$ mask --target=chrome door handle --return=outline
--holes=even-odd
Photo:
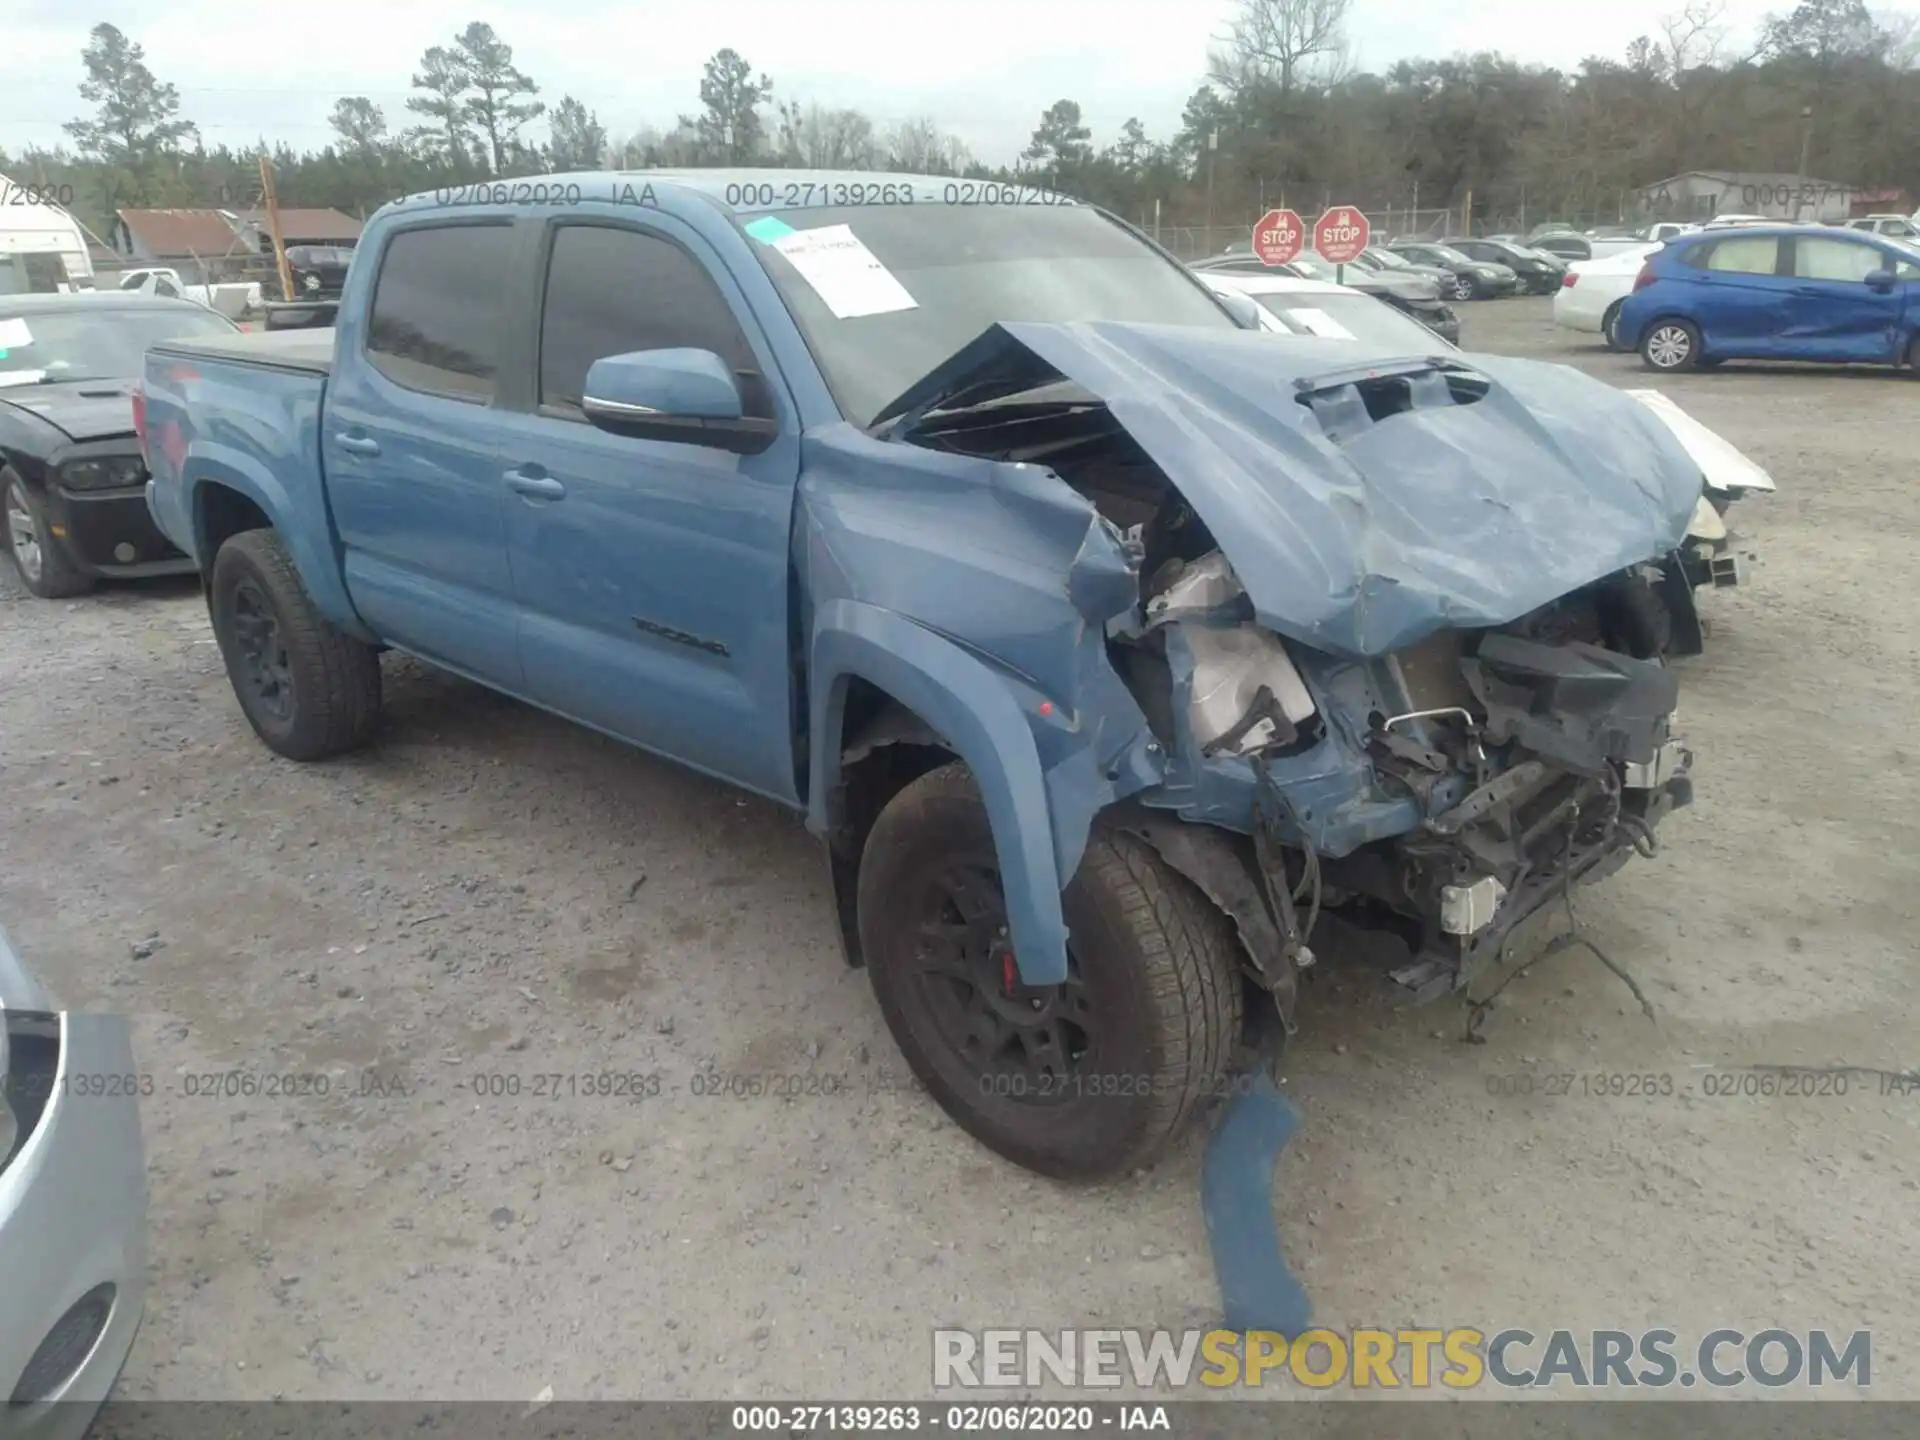
[[[558,480],[546,475],[532,474],[522,470],[507,471],[505,477],[508,487],[525,497],[552,500],[565,498],[567,488]]]
[[[336,443],[341,450],[351,454],[365,456],[376,456],[381,452],[378,442],[369,437],[342,433],[336,435]]]

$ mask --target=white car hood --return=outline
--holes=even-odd
[[[1701,468],[1707,488],[1726,491],[1747,490],[1774,491],[1777,487],[1771,476],[1728,441],[1689,415],[1661,391],[1649,389],[1631,389],[1624,392],[1643,404],[1662,420]]]

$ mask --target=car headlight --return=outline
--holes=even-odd
[[[63,488],[76,491],[89,491],[130,488],[144,483],[147,473],[143,462],[136,456],[110,456],[70,461],[59,469],[59,483]]]

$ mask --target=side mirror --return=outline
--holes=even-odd
[[[705,446],[742,454],[758,453],[770,445],[778,432],[774,420],[745,417],[738,380],[721,356],[705,349],[677,348],[633,352],[600,358],[591,365],[585,378],[582,411],[595,427],[624,436]]]
[[[1890,268],[1883,267],[1873,270],[1864,276],[1864,281],[1867,286],[1875,291],[1886,292],[1893,288],[1896,278],[1894,271]]]

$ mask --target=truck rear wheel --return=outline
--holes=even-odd
[[[1158,1155],[1208,1096],[1218,1093],[1241,1028],[1243,997],[1238,943],[1227,919],[1141,840],[1096,828],[1062,902],[1070,932],[1068,980],[1059,986],[1025,987],[1016,973],[988,816],[968,770],[954,763],[908,784],[879,815],[862,854],[857,923],[879,1006],[913,1074],[957,1123],[988,1147],[1026,1167],[1059,1178],[1092,1179],[1145,1165]]]
[[[212,624],[233,689],[252,728],[273,751],[291,759],[310,762],[358,748],[373,732],[381,702],[378,651],[347,636],[322,615],[304,589],[284,543],[273,530],[261,529],[239,533],[223,543],[214,561],[208,594]]]

